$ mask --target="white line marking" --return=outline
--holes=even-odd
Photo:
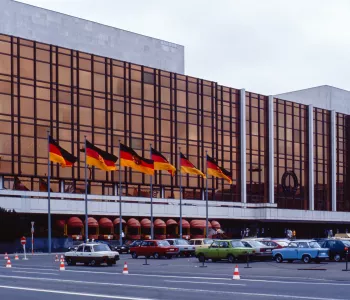
[[[12,270],[12,273],[22,273],[33,274],[48,275],[53,275],[57,276],[60,274],[58,273],[48,273],[38,272],[18,271]]]
[[[143,289],[152,289],[159,290],[176,291],[191,292],[198,293],[196,292],[216,294],[237,295],[256,296],[261,297],[278,298],[293,299],[316,300],[336,300],[333,298],[324,298],[318,297],[300,296],[277,294],[250,293],[246,292],[221,291],[213,290],[193,289],[158,286],[137,285],[127,284],[121,283],[121,284],[101,282],[95,282],[79,281],[59,279],[39,278],[35,278],[16,276],[0,276],[1,277],[19,279],[25,279],[37,281],[41,280],[44,281],[59,282],[63,282],[75,284],[94,285],[98,285],[119,286],[136,288]],[[146,300],[141,298],[136,298],[117,296],[100,295],[96,296],[95,297],[102,297],[115,299],[138,300]],[[46,292],[50,293],[50,290],[42,290],[26,288],[21,288],[4,286],[0,286],[0,288],[7,288],[38,291]],[[57,291],[51,291],[56,293],[89,296],[93,297],[93,294],[89,294],[77,293],[66,291],[67,292]],[[347,299],[335,299],[338,300],[349,300]]]
[[[29,288],[10,286],[0,286],[0,288],[7,289],[19,290],[36,292],[49,293],[58,294],[69,295],[82,296],[100,298],[114,299],[133,300],[153,300],[149,298],[141,298],[135,297],[121,296],[107,295],[99,294],[83,293],[73,292],[54,290],[39,289],[33,288]]]
[[[167,275],[147,274],[138,273],[130,274],[130,272],[128,276],[154,277],[157,278],[169,278],[190,279],[209,280],[207,279],[218,281],[220,280],[225,281],[232,281],[231,276],[233,275],[228,275],[226,278],[222,277],[223,278],[217,277],[207,277],[193,276],[189,277],[185,276]],[[255,282],[276,283],[300,284],[326,285],[343,286],[350,286],[350,283],[348,284],[332,282],[328,280],[329,282],[324,281],[320,282],[304,281],[284,281],[274,280],[252,279],[247,279],[243,278],[242,280]],[[104,274],[118,276],[126,276],[120,273],[108,272],[92,272],[91,270],[87,271],[66,269],[65,272],[78,273],[100,274]],[[34,270],[38,270],[49,271],[45,269],[29,268],[22,268],[12,267],[12,269]],[[52,269],[53,272],[57,270]],[[310,281],[314,279],[309,278]],[[5,267],[1,267],[5,269]],[[59,270],[56,271],[59,272]]]
[[[246,286],[246,284],[232,284],[228,283],[224,282],[226,283],[209,282],[205,282],[191,281],[184,281],[168,280],[164,280],[164,282],[179,283],[186,283],[203,284],[217,285],[234,286]]]

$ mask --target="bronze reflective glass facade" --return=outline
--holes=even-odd
[[[331,152],[330,111],[314,108],[313,113],[314,132],[310,133],[308,128],[308,106],[274,98],[273,116],[269,115],[267,96],[246,92],[246,183],[241,182],[241,141],[240,90],[219,85],[213,82],[67,49],[0,34],[0,146],[1,164],[0,171],[5,177],[5,188],[12,188],[14,176],[19,176],[29,190],[39,191],[39,178],[47,179],[47,130],[68,151],[80,158],[73,168],[62,168],[51,164],[53,191],[81,192],[84,182],[84,156],[79,150],[83,147],[84,136],[95,145],[118,156],[118,140],[132,147],[142,156],[149,158],[150,143],[177,167],[179,148],[195,166],[205,172],[205,151],[218,160],[218,164],[232,172],[233,184],[229,186],[223,179],[209,178],[209,200],[240,202],[242,183],[247,185],[247,203],[267,203],[269,192],[273,192],[279,208],[308,209],[309,169],[308,140],[309,134],[314,134],[315,210],[331,210]],[[347,171],[349,142],[349,116],[337,113],[336,118],[336,154],[337,210],[350,211]],[[150,196],[149,177],[129,169],[122,169],[123,194],[134,196]],[[109,173],[93,169],[89,172],[90,192],[94,194],[115,195],[118,178],[116,171]],[[178,177],[172,177],[166,172],[156,172],[154,181],[155,197],[179,198]],[[202,199],[206,181],[197,176],[183,175],[183,198],[188,199]],[[268,173],[269,157],[269,118],[274,118],[274,191],[269,191]]]

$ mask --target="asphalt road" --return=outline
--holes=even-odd
[[[82,265],[67,267],[65,271],[59,271],[59,263],[55,262],[52,255],[41,255],[39,256],[30,256],[28,261],[19,260],[15,261],[11,255],[12,269],[5,268],[6,261],[1,256],[0,265],[0,299],[6,299],[17,300],[21,299],[46,300],[67,299],[71,300],[92,299],[127,299],[134,300],[155,299],[159,300],[200,299],[227,299],[238,298],[243,300],[268,299],[296,299],[311,300],[350,299],[350,272],[341,272],[346,263],[326,263],[318,264],[288,263],[278,264],[274,262],[254,262],[248,270],[243,263],[238,263],[241,280],[232,280],[232,276],[235,265],[227,262],[207,263],[203,268],[196,258],[158,259],[148,259],[149,265],[144,265],[144,259],[131,259],[130,255],[122,255],[121,259],[116,266],[110,267],[105,266],[91,267]],[[122,275],[124,261],[128,263],[129,275]]]

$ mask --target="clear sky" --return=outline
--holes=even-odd
[[[185,72],[189,75],[215,81],[220,84],[236,88],[244,88],[248,90],[269,95],[326,84],[350,90],[350,1],[346,0],[204,0],[175,0],[171,1],[161,0],[20,0],[23,2],[108,25],[180,44],[185,45]]]

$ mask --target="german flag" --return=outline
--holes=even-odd
[[[180,164],[181,172],[190,174],[202,176],[204,178],[206,178],[205,174],[203,173],[199,170],[187,159],[185,155],[183,155],[180,151]]]
[[[169,162],[161,153],[156,150],[152,148],[151,149],[152,159],[154,162],[154,169],[157,170],[164,170],[168,171],[173,177],[175,175],[176,169],[173,165],[169,163]]]
[[[49,143],[50,161],[58,163],[63,167],[72,167],[75,162],[77,161],[77,157],[71,154],[61,147],[59,145],[50,135],[49,138]]]
[[[222,178],[229,182],[229,184],[232,184],[233,180],[232,179],[232,173],[223,168],[218,166],[218,163],[211,157],[207,155],[207,173],[212,176],[215,177]]]
[[[86,163],[89,165],[94,166],[102,170],[107,171],[113,171],[117,169],[116,167],[116,163],[118,159],[116,156],[107,152],[102,150],[86,140]],[[85,152],[85,149],[81,149],[81,152]]]
[[[120,165],[125,167],[129,167],[140,172],[150,175],[154,175],[154,161],[149,159],[146,159],[140,156],[131,148],[123,144],[120,144]]]

